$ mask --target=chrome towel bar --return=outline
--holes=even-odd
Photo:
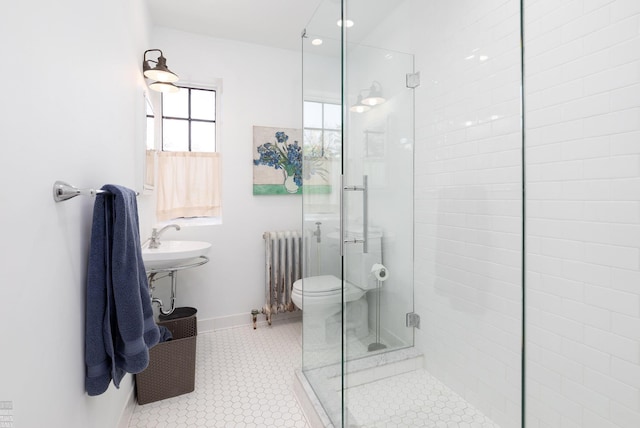
[[[90,196],[95,196],[99,194],[106,194],[111,193],[105,190],[95,189],[80,189],[65,182],[61,181],[56,181],[53,186],[53,197],[55,202],[59,202],[67,200],[75,197],[79,195]],[[138,195],[138,192],[135,193]]]

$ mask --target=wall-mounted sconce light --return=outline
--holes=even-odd
[[[380,83],[376,81],[374,81],[371,86],[369,90],[369,94],[362,100],[362,104],[369,106],[375,106],[383,103],[387,100],[382,96],[382,89]]]
[[[367,111],[371,109],[371,107],[362,103],[363,97],[362,99],[362,94],[359,94],[356,103],[351,106],[350,109],[351,112],[362,113]]]
[[[162,51],[158,49],[145,50],[143,57],[143,72],[144,76],[155,81],[149,84],[149,88],[161,92],[176,92],[180,89],[171,82],[177,82],[178,78],[176,74],[169,70],[166,64],[166,59],[163,55]],[[147,54],[150,52],[159,52],[159,56],[156,61],[147,58]],[[152,69],[150,63],[155,63],[155,65]]]

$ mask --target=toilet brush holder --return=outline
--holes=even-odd
[[[376,312],[375,316],[376,320],[376,324],[375,328],[376,334],[375,342],[368,344],[368,352],[376,351],[387,348],[387,346],[381,343],[380,338],[380,300],[381,282],[385,280],[378,277],[379,273],[376,273],[377,282],[376,287]],[[383,269],[384,275],[381,276],[386,279],[386,269]]]

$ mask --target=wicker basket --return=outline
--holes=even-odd
[[[144,371],[136,375],[136,386],[137,400],[139,404],[145,404],[195,391],[195,369],[197,322],[194,308],[182,307],[175,310],[172,315],[165,317],[161,316],[158,324],[166,327],[171,331],[173,339],[169,341],[160,343],[149,350],[149,365]]]

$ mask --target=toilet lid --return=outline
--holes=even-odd
[[[324,275],[320,276],[308,277],[298,281],[294,284],[294,288],[304,288],[304,293],[320,293],[335,292],[342,289],[342,281],[333,275]]]

